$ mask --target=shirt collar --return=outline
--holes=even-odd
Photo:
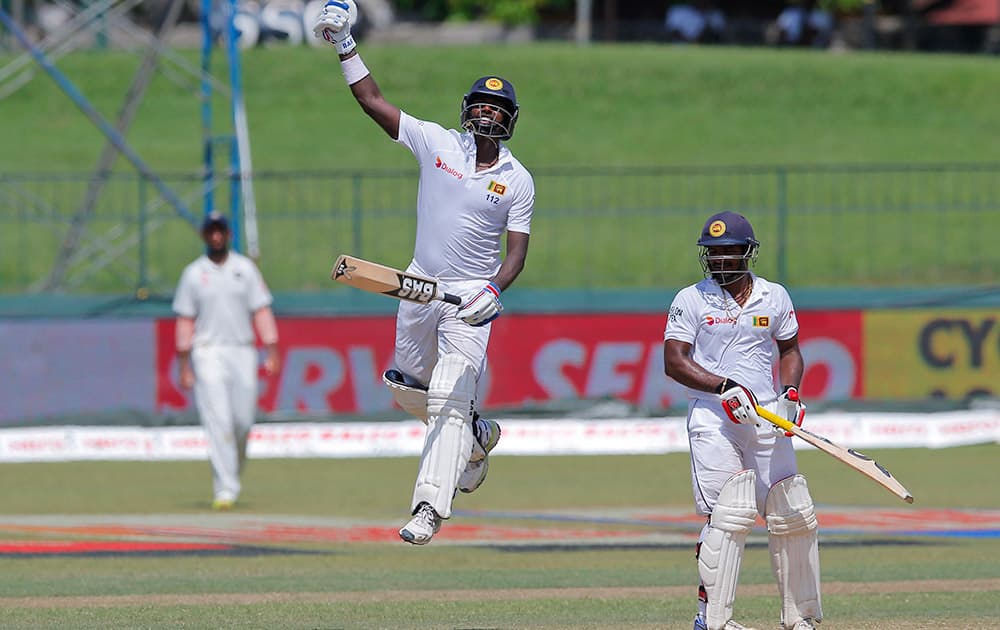
[[[475,161],[477,149],[474,136],[471,132],[466,131],[461,134],[461,141],[463,149],[470,161]],[[497,163],[488,170],[491,170],[499,166],[510,158],[510,151],[503,142],[499,142],[499,151]]]
[[[753,284],[749,298],[748,296],[747,305],[762,298],[770,293],[770,287],[751,271],[750,274]],[[705,279],[707,280],[710,288],[709,292],[721,298],[727,298],[731,297],[729,293],[710,277]]]
[[[750,275],[753,282],[751,293],[746,303],[749,304],[762,299],[771,292],[769,286],[751,271]]]

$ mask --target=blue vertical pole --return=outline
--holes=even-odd
[[[213,39],[211,16],[213,8],[213,0],[202,0],[201,7],[202,42],[201,61],[201,114],[203,145],[203,159],[204,163],[203,180],[204,214],[208,214],[213,210],[214,168],[212,128],[212,88],[210,80],[211,58]]]
[[[241,200],[240,163],[237,140],[234,134],[231,139],[230,144],[230,158],[231,162],[230,185],[231,205],[230,209],[231,221],[232,245],[235,250],[239,252],[243,252],[242,239],[243,228],[242,230]]]
[[[239,155],[238,140],[235,134],[236,125],[235,120],[235,112],[236,104],[242,101],[242,93],[240,57],[234,20],[236,12],[236,0],[221,0],[225,5],[225,23],[226,43],[232,94],[230,111],[234,131],[230,146],[230,183],[232,238],[233,246],[236,251],[243,251],[242,243],[241,186],[242,165]]]

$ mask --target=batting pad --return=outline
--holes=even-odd
[[[411,509],[415,510],[421,502],[430,503],[442,518],[450,518],[451,506],[460,473],[468,463],[472,452],[474,437],[471,425],[476,389],[476,374],[473,365],[460,354],[449,353],[440,358],[432,373],[427,395],[427,409],[428,423],[418,476],[416,481]]]
[[[426,425],[428,421],[427,414],[427,390],[415,385],[408,385],[405,381],[401,382],[389,377],[394,374],[404,376],[400,372],[393,370],[387,370],[382,377],[383,382],[390,390],[396,402],[402,409],[420,419]]]
[[[746,539],[757,517],[755,490],[756,476],[754,470],[746,470],[732,476],[723,486],[711,515],[709,524],[704,530],[698,553],[698,563],[699,575],[707,596],[706,623],[709,630],[722,630],[732,617],[737,582]]]
[[[810,617],[817,621],[822,620],[817,518],[805,478],[797,474],[782,480],[771,488],[765,502],[765,511],[769,534],[769,547],[772,569],[777,581],[782,600],[781,624],[785,627],[791,627],[800,619]]]

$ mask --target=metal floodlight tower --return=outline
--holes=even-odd
[[[0,100],[29,82],[35,74],[31,62],[49,76],[102,134],[106,141],[82,201],[71,217],[50,274],[33,285],[32,291],[53,291],[81,286],[87,279],[121,261],[133,249],[139,250],[139,273],[136,294],[149,295],[144,252],[148,235],[168,223],[170,216],[159,208],[164,205],[196,228],[200,222],[190,211],[188,203],[200,194],[204,200],[204,213],[212,211],[214,190],[230,178],[232,222],[234,226],[234,247],[258,260],[259,254],[248,126],[243,95],[237,31],[234,24],[237,0],[218,0],[218,14],[211,0],[203,0],[202,28],[203,32],[202,69],[194,68],[168,47],[166,38],[178,20],[184,0],[169,0],[157,32],[151,35],[131,22],[127,12],[143,0],[97,0],[81,8],[62,0],[54,0],[73,14],[72,19],[39,44],[33,43],[18,22],[0,5],[0,22],[25,53],[0,69]],[[200,191],[191,196],[176,193],[125,139],[156,68],[166,71],[164,60],[171,62],[170,70],[196,77],[200,88],[205,154],[205,174]],[[57,68],[52,60],[81,47],[79,35],[106,28],[145,47],[145,54],[113,124],[98,112],[68,76]],[[158,199],[140,202],[138,228],[133,232],[124,224],[113,226],[102,233],[95,233],[89,225],[118,155],[124,156],[144,180],[150,182],[159,194]],[[229,98],[233,133],[225,137],[229,145],[230,165],[226,177],[217,178],[212,158],[212,97],[215,92]],[[208,72],[216,34],[227,52],[231,86],[217,79]],[[213,29],[212,14],[220,18]]]
[[[235,27],[236,0],[201,0],[202,51],[201,112],[203,136],[204,178],[204,210],[206,214],[215,209],[214,192],[218,184],[215,166],[215,144],[220,143],[229,145],[230,209],[233,246],[257,261],[260,257],[255,198],[252,183],[252,169],[249,132],[242,86],[239,35]],[[212,98],[213,86],[209,79],[214,42],[218,36],[225,50],[229,67],[231,120],[233,129],[232,135],[216,136],[212,134],[213,116]],[[218,17],[217,28],[213,21],[213,17]]]

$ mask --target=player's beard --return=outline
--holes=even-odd
[[[720,287],[724,287],[733,284],[742,278],[746,273],[746,271],[738,270],[732,271],[713,271],[711,275]]]
[[[746,277],[749,272],[747,264],[743,260],[736,269],[727,269],[723,268],[711,270],[711,276],[717,283],[720,287],[728,287]]]
[[[228,244],[224,244],[219,247],[206,246],[206,254],[210,259],[215,260],[219,260],[223,259],[227,256],[228,252]]]

